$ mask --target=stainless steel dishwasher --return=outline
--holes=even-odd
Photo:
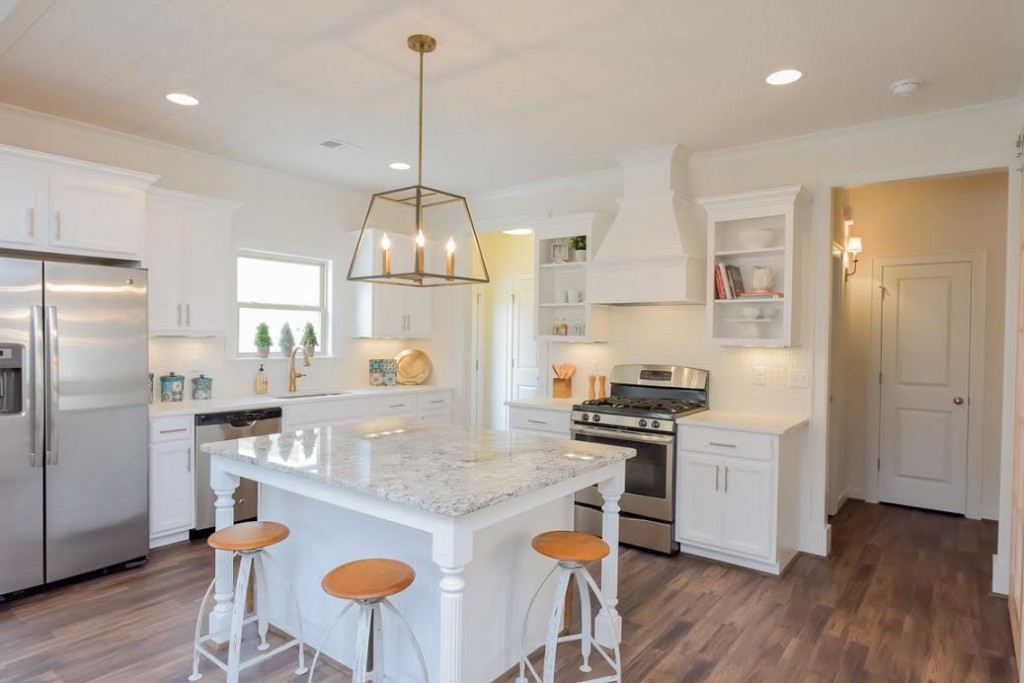
[[[210,457],[199,448],[202,444],[219,441],[279,433],[281,429],[282,410],[278,407],[195,415],[196,498],[196,535],[203,535],[215,528],[215,495],[210,486]],[[242,478],[235,494],[235,522],[255,519],[257,515],[258,483]]]

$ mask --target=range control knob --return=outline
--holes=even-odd
[[[589,414],[583,413],[582,416],[582,420],[585,422],[590,420],[590,418]]]
[[[646,419],[640,419],[638,423],[641,428],[647,427],[648,423]]]
[[[600,415],[598,414],[594,414],[592,417],[592,421],[595,422],[600,422]]]
[[[660,428],[661,424],[660,421],[654,420],[651,424],[652,428],[656,429]]]

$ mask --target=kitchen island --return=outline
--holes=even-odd
[[[531,550],[530,538],[541,531],[572,528],[572,494],[595,484],[604,497],[602,534],[613,550],[601,565],[601,585],[609,606],[597,614],[594,633],[606,644],[622,629],[617,611],[618,501],[624,487],[625,460],[636,454],[632,449],[533,435],[392,423],[335,425],[203,445],[211,455],[211,485],[217,496],[217,528],[233,523],[233,494],[240,476],[260,483],[260,518],[286,523],[293,533],[271,551],[292,580],[302,611],[302,625],[307,642],[316,646],[343,603],[327,597],[320,589],[320,579],[332,566],[363,557],[389,557],[407,562],[418,572],[416,582],[393,601],[408,619],[425,653],[431,680],[446,683],[491,681],[517,662],[523,618],[531,595],[554,565]],[[216,602],[210,621],[212,632],[225,632],[232,608],[231,554],[218,552]],[[385,650],[397,680],[416,680],[413,654],[395,628],[385,629]],[[298,625],[280,581],[270,575],[270,621],[276,628],[295,634]],[[342,622],[325,648],[326,655],[349,665],[354,659],[354,624]],[[528,628],[527,641],[531,649],[543,642],[547,610],[537,609]],[[550,605],[551,590],[542,599]]]

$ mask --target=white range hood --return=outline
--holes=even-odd
[[[706,225],[700,208],[685,195],[686,152],[678,144],[636,152],[618,158],[623,170],[624,196],[618,201],[619,210],[590,265],[587,299],[594,304],[630,305],[648,305],[670,303],[704,303],[706,268]]]

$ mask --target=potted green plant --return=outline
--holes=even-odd
[[[587,246],[587,237],[584,235],[579,235],[571,238],[570,243],[571,248],[573,251],[573,260],[578,262],[587,261],[587,256],[586,252]]]
[[[257,325],[254,343],[256,347],[259,358],[267,358],[269,355],[269,350],[272,344],[272,339],[269,332],[269,327],[267,323],[262,322]]]
[[[319,345],[314,327],[311,322],[307,322],[304,327],[301,338],[301,344],[310,358],[314,357],[315,347]]]
[[[286,323],[282,326],[278,342],[282,355],[286,357],[290,356],[295,346],[295,340],[289,323]]]

